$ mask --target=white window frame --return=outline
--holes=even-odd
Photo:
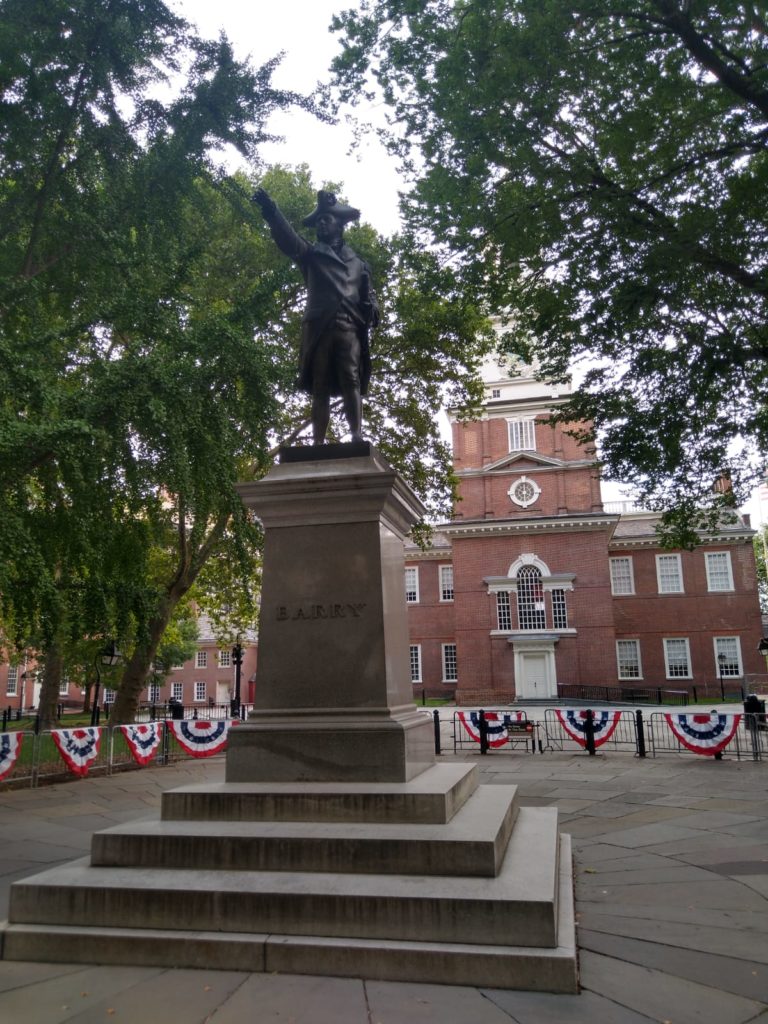
[[[196,656],[195,667],[198,669],[203,669],[207,668],[207,662],[208,662],[206,650],[199,650],[196,652]]]
[[[148,702],[151,704],[159,703],[160,697],[160,685],[156,683],[149,684],[147,689],[148,693]]]
[[[663,643],[665,667],[666,679],[672,681],[682,679],[690,679],[693,677],[689,639],[682,637],[675,637],[673,638],[663,638]],[[671,674],[670,649],[671,644],[677,645],[682,643],[685,647],[685,653],[687,670],[686,674],[675,673]]]
[[[103,691],[103,701],[104,705],[108,705],[114,703],[116,698],[116,692],[113,688],[105,687]]]
[[[743,677],[743,665],[740,641],[740,636],[717,636],[713,638],[715,669],[718,679],[734,679]],[[735,663],[737,668],[737,672],[723,672],[721,677],[719,658],[719,653],[728,653],[723,649],[726,645],[731,646],[731,649],[735,651]]]
[[[19,675],[18,666],[9,666],[6,685],[6,696],[9,696],[13,697],[18,696],[18,683]]]
[[[680,594],[684,593],[684,585],[681,555],[675,554],[656,554],[657,585],[659,594]],[[669,574],[666,574],[667,578],[665,581],[662,567],[665,565],[672,565],[674,562],[677,566],[677,579],[679,583],[679,587],[672,589],[665,585],[668,581]]]
[[[496,591],[496,603],[497,625],[498,630],[504,632],[509,632],[512,628],[512,611],[510,595],[509,591]]]
[[[707,580],[707,587],[709,592],[730,592],[734,591],[734,584],[731,557],[730,551],[715,551],[713,552],[705,552],[705,564]],[[724,559],[726,568],[725,581],[721,573],[717,573],[713,567],[716,559],[719,560]],[[716,584],[725,582],[725,586]]]
[[[499,399],[501,396],[501,388],[491,388],[491,399]]]
[[[457,644],[455,643],[441,643],[442,681],[446,683],[458,682]],[[452,651],[452,655],[449,659],[448,651]]]
[[[419,578],[419,566],[407,566],[405,569],[405,585],[406,603],[419,603],[420,599]]]
[[[194,681],[194,701],[197,703],[201,703],[207,701],[207,683],[204,681]]]
[[[532,417],[507,419],[508,431],[508,439],[509,451],[536,451],[535,424],[535,418]]]
[[[453,602],[454,598],[454,577],[452,564],[443,564],[439,566],[439,578],[440,602]]]
[[[411,681],[414,684],[422,682],[422,653],[420,644],[409,645],[409,654]]]
[[[632,556],[616,556],[609,559],[611,584],[611,592],[613,596],[626,596],[635,594],[635,588],[633,564]],[[619,567],[626,563],[626,572],[621,572]]]
[[[176,681],[171,683],[171,698],[172,698],[183,703],[184,687],[183,682]]]
[[[616,641],[616,651],[617,671],[618,679],[630,681],[642,680],[643,676],[640,643],[639,639],[627,638],[623,638]],[[621,654],[622,648],[627,649],[631,644],[634,651],[634,661],[637,666],[637,674],[627,674],[622,671],[622,664],[628,664],[629,660]]]
[[[562,629],[568,629],[568,610],[566,592],[565,588],[553,588],[550,593],[553,629],[557,630]]]
[[[218,652],[218,668],[231,668],[233,664],[231,650],[227,649],[220,649]]]

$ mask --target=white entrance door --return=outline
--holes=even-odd
[[[518,692],[519,696],[527,699],[546,698],[551,696],[550,689],[547,654],[535,652],[523,652],[520,657],[521,677]]]
[[[519,699],[549,699],[557,696],[557,680],[555,654],[556,639],[547,636],[525,637],[518,634],[511,641],[514,651],[515,692]]]

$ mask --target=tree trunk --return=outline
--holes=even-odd
[[[145,687],[163,635],[178,602],[189,587],[180,593],[166,596],[160,604],[155,614],[148,624],[148,638],[143,644],[137,645],[125,668],[110,714],[110,725],[127,724],[135,722],[142,691]]]
[[[61,649],[55,641],[44,651],[44,664],[38,710],[41,730],[53,729],[58,727],[58,719],[57,712],[59,700],[60,683],[63,671],[63,657]]]

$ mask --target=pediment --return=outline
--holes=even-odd
[[[562,460],[530,451],[524,452],[512,452],[484,467],[484,471],[489,473],[509,471],[511,470],[523,472],[528,469],[532,470],[543,467],[556,468],[561,468],[564,464]]]

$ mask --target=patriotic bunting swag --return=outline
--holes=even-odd
[[[524,712],[510,712],[506,713],[486,712],[485,719],[487,727],[488,743],[489,747],[500,747],[508,742],[507,722],[517,723],[524,721]],[[480,743],[480,721],[479,712],[458,712],[458,718],[471,738],[476,742]]]
[[[690,751],[701,755],[710,756],[720,753],[728,744],[735,734],[741,720],[741,714],[728,715],[714,712],[708,713],[666,713],[665,718],[671,730],[679,742]]]
[[[198,720],[168,720],[166,724],[181,747],[193,757],[206,757],[220,752],[226,748],[228,731],[231,723],[227,720],[212,721]]]
[[[141,766],[147,765],[154,757],[162,741],[163,722],[153,722],[148,724],[134,725],[121,725],[120,728],[123,733],[134,760]]]
[[[20,754],[23,738],[23,733],[4,733],[0,735],[0,780],[6,777],[13,769]]]
[[[587,745],[586,732],[586,725],[587,717],[586,710],[570,709],[556,709],[555,713],[561,725],[568,735],[583,747]],[[609,739],[617,727],[620,719],[621,711],[593,711],[593,721],[594,743],[595,747],[602,745]]]
[[[51,736],[69,770],[74,774],[82,777],[86,776],[92,763],[96,760],[99,750],[102,729],[97,727],[68,730],[64,729],[51,731]]]

